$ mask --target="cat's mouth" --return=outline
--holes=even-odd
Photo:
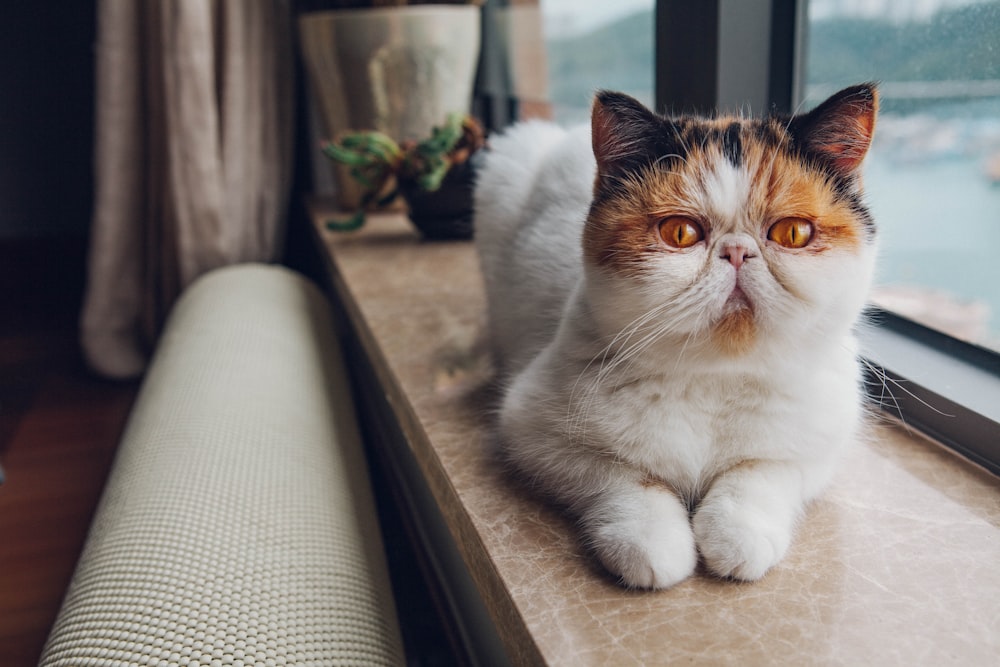
[[[753,305],[751,300],[739,285],[737,283],[724,304],[724,312],[727,314],[735,311],[746,310],[753,311]]]
[[[756,335],[756,327],[754,311],[752,301],[742,289],[737,285],[733,289],[726,301],[721,315],[715,324],[713,331],[713,339],[723,352],[736,355],[746,353],[752,348]]]

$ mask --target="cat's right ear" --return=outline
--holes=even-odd
[[[623,93],[599,91],[595,97],[592,110],[592,145],[597,164],[597,187],[612,187],[623,175],[640,167],[655,158],[656,146],[662,142],[662,121],[639,101]]]

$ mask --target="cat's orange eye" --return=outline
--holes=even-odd
[[[687,248],[696,244],[704,238],[704,233],[700,225],[689,218],[681,216],[671,216],[660,222],[659,227],[659,233],[662,240],[667,244],[676,248]]]
[[[771,226],[768,232],[768,239],[786,248],[802,248],[810,242],[814,234],[814,226],[812,222],[801,218],[789,217],[780,220]]]

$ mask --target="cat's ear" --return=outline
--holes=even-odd
[[[597,186],[614,179],[653,159],[658,144],[662,143],[662,120],[637,100],[623,93],[600,91],[595,98],[592,110],[592,138],[593,150],[597,163]]]
[[[835,94],[808,113],[793,119],[789,129],[807,151],[819,156],[841,174],[848,175],[854,172],[861,164],[870,146],[874,130],[878,108],[878,93],[875,84],[867,83],[847,88]]]

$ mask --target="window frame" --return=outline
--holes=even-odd
[[[654,81],[656,105],[661,110],[709,113],[716,109],[758,112],[772,108],[785,113],[791,112],[801,97],[801,89],[804,36],[807,26],[805,4],[796,0],[701,0],[695,3],[683,0],[655,0],[655,48]]]
[[[756,113],[770,108],[787,114],[798,108],[803,98],[808,14],[806,0],[704,0],[694,3],[683,0],[657,0],[655,10],[655,56],[654,73],[657,109],[671,111],[749,110]],[[918,430],[996,475],[1000,475],[1000,354],[957,339],[885,310],[872,307],[862,334],[862,357],[866,370],[865,386],[869,399],[885,413]]]
[[[890,416],[919,431],[996,475],[1000,475],[1000,355],[988,349],[965,342],[884,309],[872,307],[869,320],[873,324],[861,332],[862,352],[865,365],[865,387],[868,398]]]

